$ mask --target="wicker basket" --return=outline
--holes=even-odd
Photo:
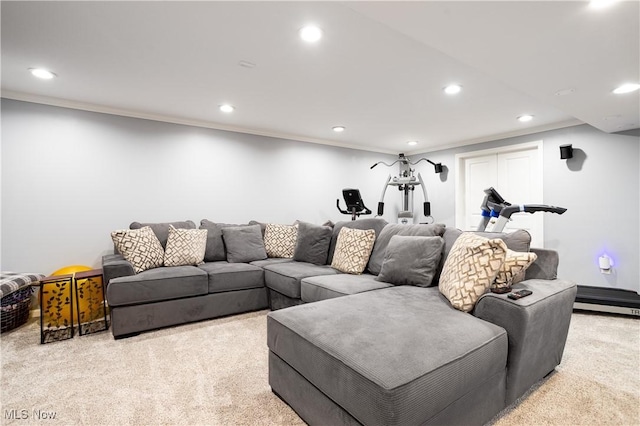
[[[0,310],[1,322],[1,332],[4,332],[12,330],[21,325],[25,324],[29,318],[32,292],[32,287],[27,286],[12,293],[2,298]]]

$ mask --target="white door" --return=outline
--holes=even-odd
[[[541,141],[531,144],[525,144],[490,150],[461,154],[456,157],[457,168],[456,183],[456,226],[464,230],[477,230],[481,220],[480,209],[484,195],[484,189],[494,187],[505,200],[513,204],[542,204],[542,192]],[[511,216],[511,220],[505,228],[505,232],[511,232],[517,229],[525,229],[532,235],[532,247],[543,247],[544,237],[543,233],[544,213],[517,213]]]

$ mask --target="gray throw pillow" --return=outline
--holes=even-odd
[[[327,262],[328,253],[333,231],[331,227],[325,226],[320,226],[304,222],[298,222],[298,231],[296,245],[293,257],[295,261],[305,262],[324,266]]]
[[[442,236],[445,231],[445,224],[417,224],[407,225],[390,223],[383,228],[377,237],[368,265],[368,269],[371,274],[377,275],[380,273],[386,250],[391,239],[394,235],[409,236]]]
[[[422,287],[428,287],[432,285],[433,279],[439,264],[444,242],[441,237],[405,236],[395,235],[390,238],[385,254],[380,273],[375,279],[397,285],[412,285]]]
[[[226,254],[224,242],[222,236],[222,227],[232,227],[245,226],[243,225],[235,224],[215,223],[206,219],[201,220],[199,229],[205,229],[208,231],[207,235],[207,239],[204,262],[222,261],[226,260]]]
[[[260,225],[252,225],[248,226],[228,227],[222,227],[222,233],[224,242],[226,249],[226,258],[229,263],[245,263],[253,261],[266,259],[267,256],[261,231]]]

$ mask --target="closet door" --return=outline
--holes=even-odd
[[[496,149],[460,154],[456,156],[457,173],[456,178],[456,226],[464,230],[477,230],[481,218],[480,209],[484,196],[484,189],[494,187],[504,199],[513,204],[542,204],[542,192],[541,141],[540,143],[517,145]],[[511,232],[517,229],[525,229],[532,235],[532,247],[543,247],[544,237],[543,233],[544,213],[529,214],[525,213],[517,213],[511,216],[511,220],[505,228],[505,232]]]

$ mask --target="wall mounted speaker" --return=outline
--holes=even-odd
[[[569,145],[561,145],[560,148],[560,158],[563,159],[569,159],[573,157],[573,149],[571,144],[567,144]]]

